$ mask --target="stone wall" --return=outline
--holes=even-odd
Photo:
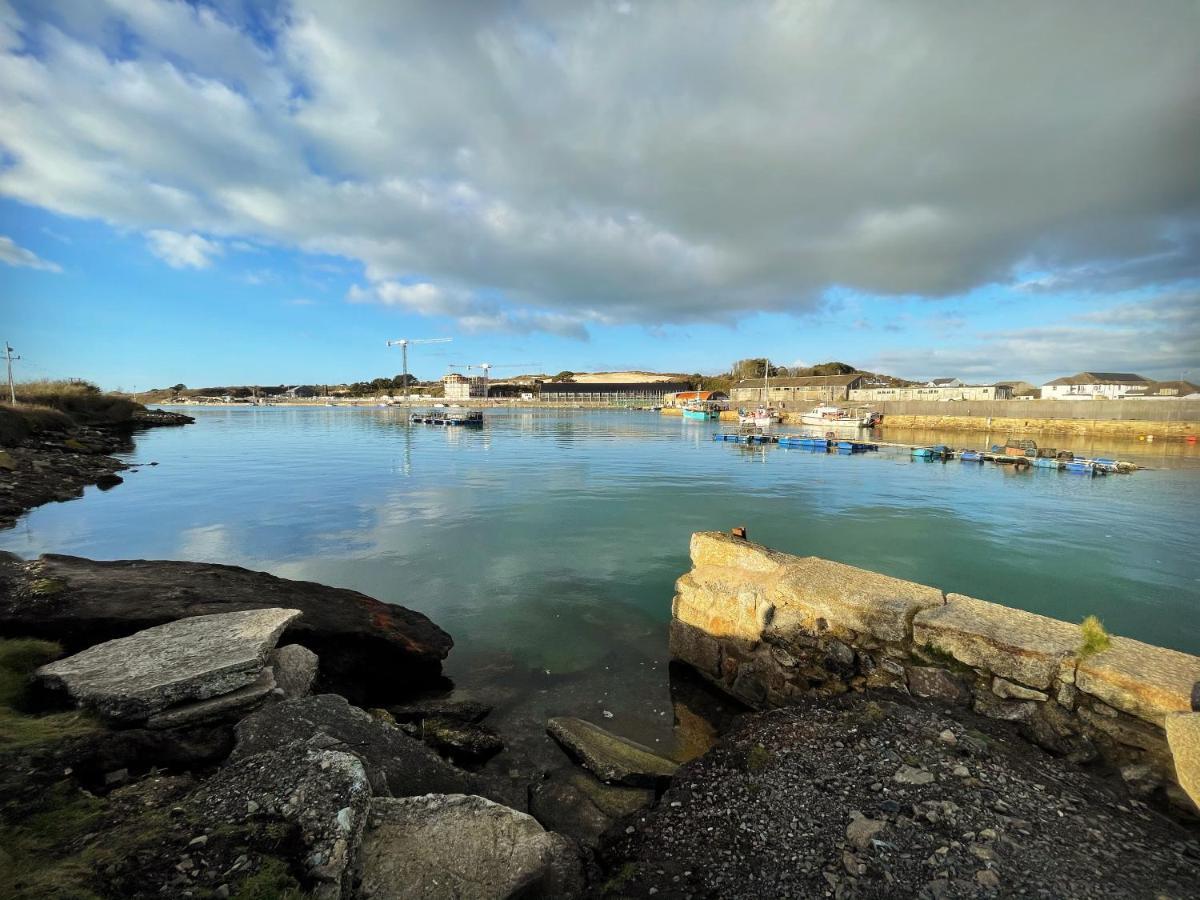
[[[839,693],[871,687],[890,687],[1018,724],[1026,737],[1052,752],[1083,762],[1102,758],[1116,767],[1139,796],[1163,791],[1173,803],[1197,813],[1200,792],[1200,657],[1114,636],[1109,650],[1082,655],[1079,626],[818,558],[791,556],[722,533],[700,532],[691,537],[692,569],[677,581],[670,628],[671,654],[754,708],[784,707],[808,691]]]

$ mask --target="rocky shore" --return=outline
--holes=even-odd
[[[45,426],[36,430],[13,429],[9,446],[0,446],[0,528],[11,527],[22,513],[46,503],[78,499],[90,485],[106,491],[121,483],[124,477],[117,473],[136,468],[115,458],[111,454],[130,452],[133,448],[133,436],[138,430],[151,427],[183,425],[194,421],[190,416],[158,410],[135,410],[128,420],[114,425],[75,424],[65,417],[47,419]]]
[[[348,591],[211,564],[140,561],[103,562],[50,555],[34,561],[0,560],[0,879],[14,897],[573,897],[1189,896],[1200,870],[1197,826],[1134,794],[1115,770],[1048,753],[1021,736],[1021,724],[981,716],[944,698],[923,699],[893,686],[836,692],[814,690],[780,710],[743,715],[713,749],[685,765],[582,719],[562,715],[546,721],[546,739],[561,749],[558,766],[522,769],[522,786],[489,762],[511,736],[492,729],[488,705],[457,697],[438,669],[453,642],[425,616]],[[697,713],[679,698],[674,713],[681,727]]]

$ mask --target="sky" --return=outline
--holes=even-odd
[[[0,338],[16,347],[18,378],[87,377],[109,388],[355,381],[399,373],[399,354],[386,339],[452,337],[452,342],[412,348],[410,371],[436,378],[451,364],[493,363],[496,372],[645,369],[716,374],[746,355],[797,366],[835,360],[904,377],[1045,380],[1087,369],[1200,380],[1200,4],[1192,0],[995,2],[512,0],[457,3],[211,0],[0,0]]]

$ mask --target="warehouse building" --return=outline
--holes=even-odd
[[[966,385],[959,385],[891,387],[877,387],[857,389],[849,391],[849,399],[854,402],[873,403],[892,401],[930,400],[937,401],[975,401],[1006,400],[1012,398],[1012,387],[1006,384],[984,385]]]
[[[795,409],[806,405],[835,403],[847,401],[850,391],[861,387],[864,377],[860,374],[746,379],[733,384],[730,394],[732,402],[745,406],[768,404],[783,409]]]
[[[667,396],[692,389],[689,383],[662,381],[656,382],[591,383],[557,382],[545,382],[540,385],[540,400],[550,402],[577,402],[622,404],[633,403],[665,403]]]

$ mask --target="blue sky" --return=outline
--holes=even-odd
[[[1200,377],[1200,147],[1194,5],[1164,3],[1148,16],[1118,4],[1059,4],[1031,22],[984,3],[946,15],[923,3],[873,6],[678,4],[341,4],[307,0],[271,5],[104,0],[89,5],[0,3],[0,266],[0,336],[18,348],[22,377],[82,376],[124,390],[174,384],[338,382],[397,373],[400,361],[385,339],[452,336],[453,343],[413,351],[412,371],[436,378],[448,363],[519,363],[526,369],[721,371],[739,357],[764,355],[789,366],[836,359],[906,377],[1043,380],[1083,369],[1133,371],[1157,378]]]

